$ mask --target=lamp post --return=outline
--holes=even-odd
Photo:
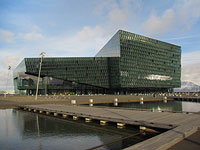
[[[11,69],[11,66],[8,66],[8,72],[6,84],[6,90],[9,90],[7,89],[8,83],[9,73]],[[7,91],[4,95],[5,99],[6,97]]]
[[[39,71],[37,83],[36,93],[35,100],[37,100],[38,93],[39,83],[40,76],[42,63],[43,57],[44,57],[46,53],[44,52],[43,52],[40,54],[41,58],[39,69]]]

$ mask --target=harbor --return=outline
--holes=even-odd
[[[181,95],[185,95],[179,93],[175,97],[167,95],[130,95],[85,95],[41,96],[38,97],[38,101],[35,101],[33,96],[9,96],[5,97],[1,96],[1,103],[2,107],[6,102],[8,107],[25,113],[37,114],[48,117],[61,119],[62,120],[71,120],[72,122],[83,123],[95,123],[99,125],[99,129],[109,126],[118,129],[124,129],[132,127],[141,132],[138,133],[159,133],[157,135],[138,143],[131,144],[127,147],[119,148],[122,149],[153,149],[161,150],[167,149],[199,131],[200,123],[199,112],[191,112],[191,110],[184,111],[183,109],[185,104],[193,104],[198,105],[198,102],[182,102],[174,100]],[[94,150],[104,146],[105,143],[94,146]],[[161,109],[152,109],[154,104]],[[106,142],[107,145],[114,144],[115,139],[113,142]],[[124,105],[129,105],[130,107],[124,107]],[[163,107],[165,106],[169,109],[167,110]],[[144,109],[145,105],[149,106]],[[198,96],[194,97],[198,99]],[[112,104],[112,107],[108,106]],[[141,105],[141,108],[137,107]],[[6,108],[5,104],[4,108]]]
[[[169,0],[160,2],[153,0],[148,1],[142,0],[98,0],[94,1],[84,0],[68,1],[64,0],[56,1],[23,0],[13,1],[1,0],[0,5],[1,10],[0,37],[0,50],[1,54],[0,71],[0,150],[19,150],[23,149],[42,150],[189,150],[200,150],[200,56],[200,27],[200,0]]]
[[[99,120],[100,123],[105,124],[108,122],[115,122],[117,126],[123,126],[127,124],[132,125],[136,125],[146,127],[160,128],[171,129],[171,130],[138,144],[137,144],[126,149],[154,149],[168,149],[176,143],[180,141],[194,133],[199,130],[200,122],[199,115],[193,114],[189,114],[162,112],[163,113],[157,112],[133,111],[133,110],[110,109],[106,108],[95,108],[79,106],[72,106],[54,105],[48,104],[50,105],[36,105],[20,106],[20,108],[25,110],[57,116],[64,116],[62,117],[72,116],[74,120],[79,118],[92,119]]]

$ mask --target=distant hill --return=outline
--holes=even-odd
[[[200,86],[191,82],[190,82],[185,81],[181,82],[181,88],[174,88],[174,92],[195,92],[199,90],[200,90]]]

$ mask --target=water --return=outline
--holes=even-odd
[[[104,128],[97,123],[84,123],[84,121],[73,121],[56,118],[29,112],[8,109],[6,110],[0,110],[0,150],[7,150],[30,149],[37,150],[63,150],[61,149],[70,150],[88,149],[90,148],[117,140],[120,140],[108,145],[98,148],[98,150],[109,149],[122,149],[126,147],[144,140],[155,135],[149,135],[145,136],[141,134],[127,139],[126,137],[139,133],[139,131],[132,127],[129,128],[119,129],[112,125],[106,125]],[[125,138],[123,141],[119,139]]]
[[[166,111],[183,112],[200,112],[200,103],[193,102],[189,102],[173,101],[167,101],[167,103],[165,103],[162,101],[156,101],[152,102],[144,102],[144,104],[140,104],[139,102],[129,103],[118,103],[118,107],[126,108],[141,109],[156,111]],[[117,107],[115,106],[114,105],[114,103],[107,103],[105,104],[96,104],[93,106],[103,106],[112,107]]]

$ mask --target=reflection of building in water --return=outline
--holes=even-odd
[[[128,136],[131,133],[126,133],[119,130],[118,130],[114,127],[107,129],[106,128],[101,126],[97,127],[93,125],[87,125],[83,123],[79,123],[72,121],[66,121],[45,116],[38,115],[38,117],[39,131],[41,142],[43,138],[47,139],[48,138],[55,137],[68,140],[76,140],[84,138],[87,139],[91,139],[92,137],[92,147],[95,143],[98,144],[94,146],[96,146],[107,143],[114,140],[120,139],[120,138]],[[32,139],[37,139],[38,137],[37,116],[37,114],[35,114],[19,111],[14,111],[13,114],[16,114],[17,119],[15,119],[16,123],[16,124],[20,130],[20,134],[22,135],[23,139],[31,138]],[[105,146],[109,149],[122,149],[123,146],[121,141],[111,145]],[[88,143],[84,143],[90,145],[91,141],[88,141]],[[77,145],[79,144],[78,142]]]
[[[174,111],[181,112],[182,110],[182,104],[179,102],[173,101],[169,101],[166,103],[162,102],[164,101],[161,101],[157,102],[145,102],[144,105],[137,104],[136,108],[137,106],[140,107],[142,109],[154,109],[156,111]]]
[[[101,50],[97,53],[95,57],[67,57],[43,58],[42,68],[40,81],[39,94],[68,93],[86,94],[91,93],[107,93],[114,94],[121,93],[144,92],[162,92],[171,91],[173,88],[180,87],[181,63],[181,47],[179,46],[153,39],[125,31],[119,30]],[[16,93],[35,94],[37,79],[39,68],[40,58],[25,58],[14,71],[14,84]]]

